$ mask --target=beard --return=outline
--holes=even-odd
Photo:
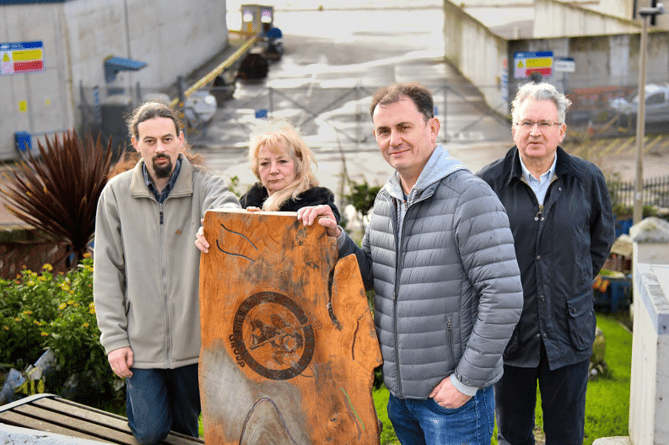
[[[169,178],[173,170],[173,165],[171,160],[168,156],[164,155],[158,155],[153,158],[153,169],[155,174],[157,178]],[[169,162],[163,165],[156,162],[159,159],[165,159]]]

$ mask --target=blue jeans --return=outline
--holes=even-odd
[[[133,376],[126,379],[126,408],[129,426],[133,434],[140,444],[145,445],[156,444],[165,438],[171,430],[194,437],[198,437],[198,418],[201,411],[198,381],[198,365],[194,364],[174,369],[143,369],[131,368]]]
[[[479,390],[469,401],[459,408],[455,409],[447,409],[440,406],[432,399],[423,400],[399,399],[390,394],[387,411],[401,445],[490,445],[494,424],[494,399],[492,387]]]

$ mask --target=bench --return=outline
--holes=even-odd
[[[115,444],[137,444],[127,424],[127,418],[83,405],[51,394],[38,394],[4,405],[0,406],[0,432],[4,424],[34,430],[56,434],[69,437]],[[161,444],[181,445],[205,444],[203,439],[189,437],[172,431]]]

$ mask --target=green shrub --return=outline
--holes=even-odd
[[[25,269],[12,281],[0,280],[0,362],[21,370],[34,363],[48,346],[54,353],[58,363],[57,369],[46,380],[46,391],[63,395],[63,386],[72,385],[67,392],[73,399],[97,405],[97,401],[114,398],[115,388],[120,386],[110,370],[105,352],[99,342],[100,331],[97,326],[93,296],[93,262],[89,254],[85,254],[83,259],[76,269],[71,270],[66,274],[53,275],[51,265],[46,264],[40,274]]]
[[[353,181],[348,181],[352,192],[349,194],[344,196],[354,207],[359,212],[364,216],[369,212],[373,206],[376,196],[382,187],[380,186],[371,186],[365,181],[360,184]]]
[[[46,338],[49,334],[48,324],[55,319],[57,312],[56,296],[57,292],[56,281],[51,273],[51,265],[45,265],[41,275],[26,269],[12,281],[0,280],[0,343],[2,347],[0,351],[0,363],[9,364],[20,369],[34,362],[41,354],[45,346]]]

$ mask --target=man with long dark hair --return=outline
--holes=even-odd
[[[164,439],[171,430],[197,437],[200,406],[197,367],[200,349],[199,276],[199,252],[192,242],[205,212],[209,209],[240,206],[237,198],[229,192],[223,180],[192,164],[184,154],[186,144],[179,120],[173,109],[159,102],[148,102],[136,109],[128,123],[133,146],[141,157],[134,167],[111,178],[101,194],[97,210],[94,260],[94,294],[98,324],[101,331],[101,342],[107,353],[112,372],[126,380],[126,407],[129,427],[140,444],[154,444]]]

